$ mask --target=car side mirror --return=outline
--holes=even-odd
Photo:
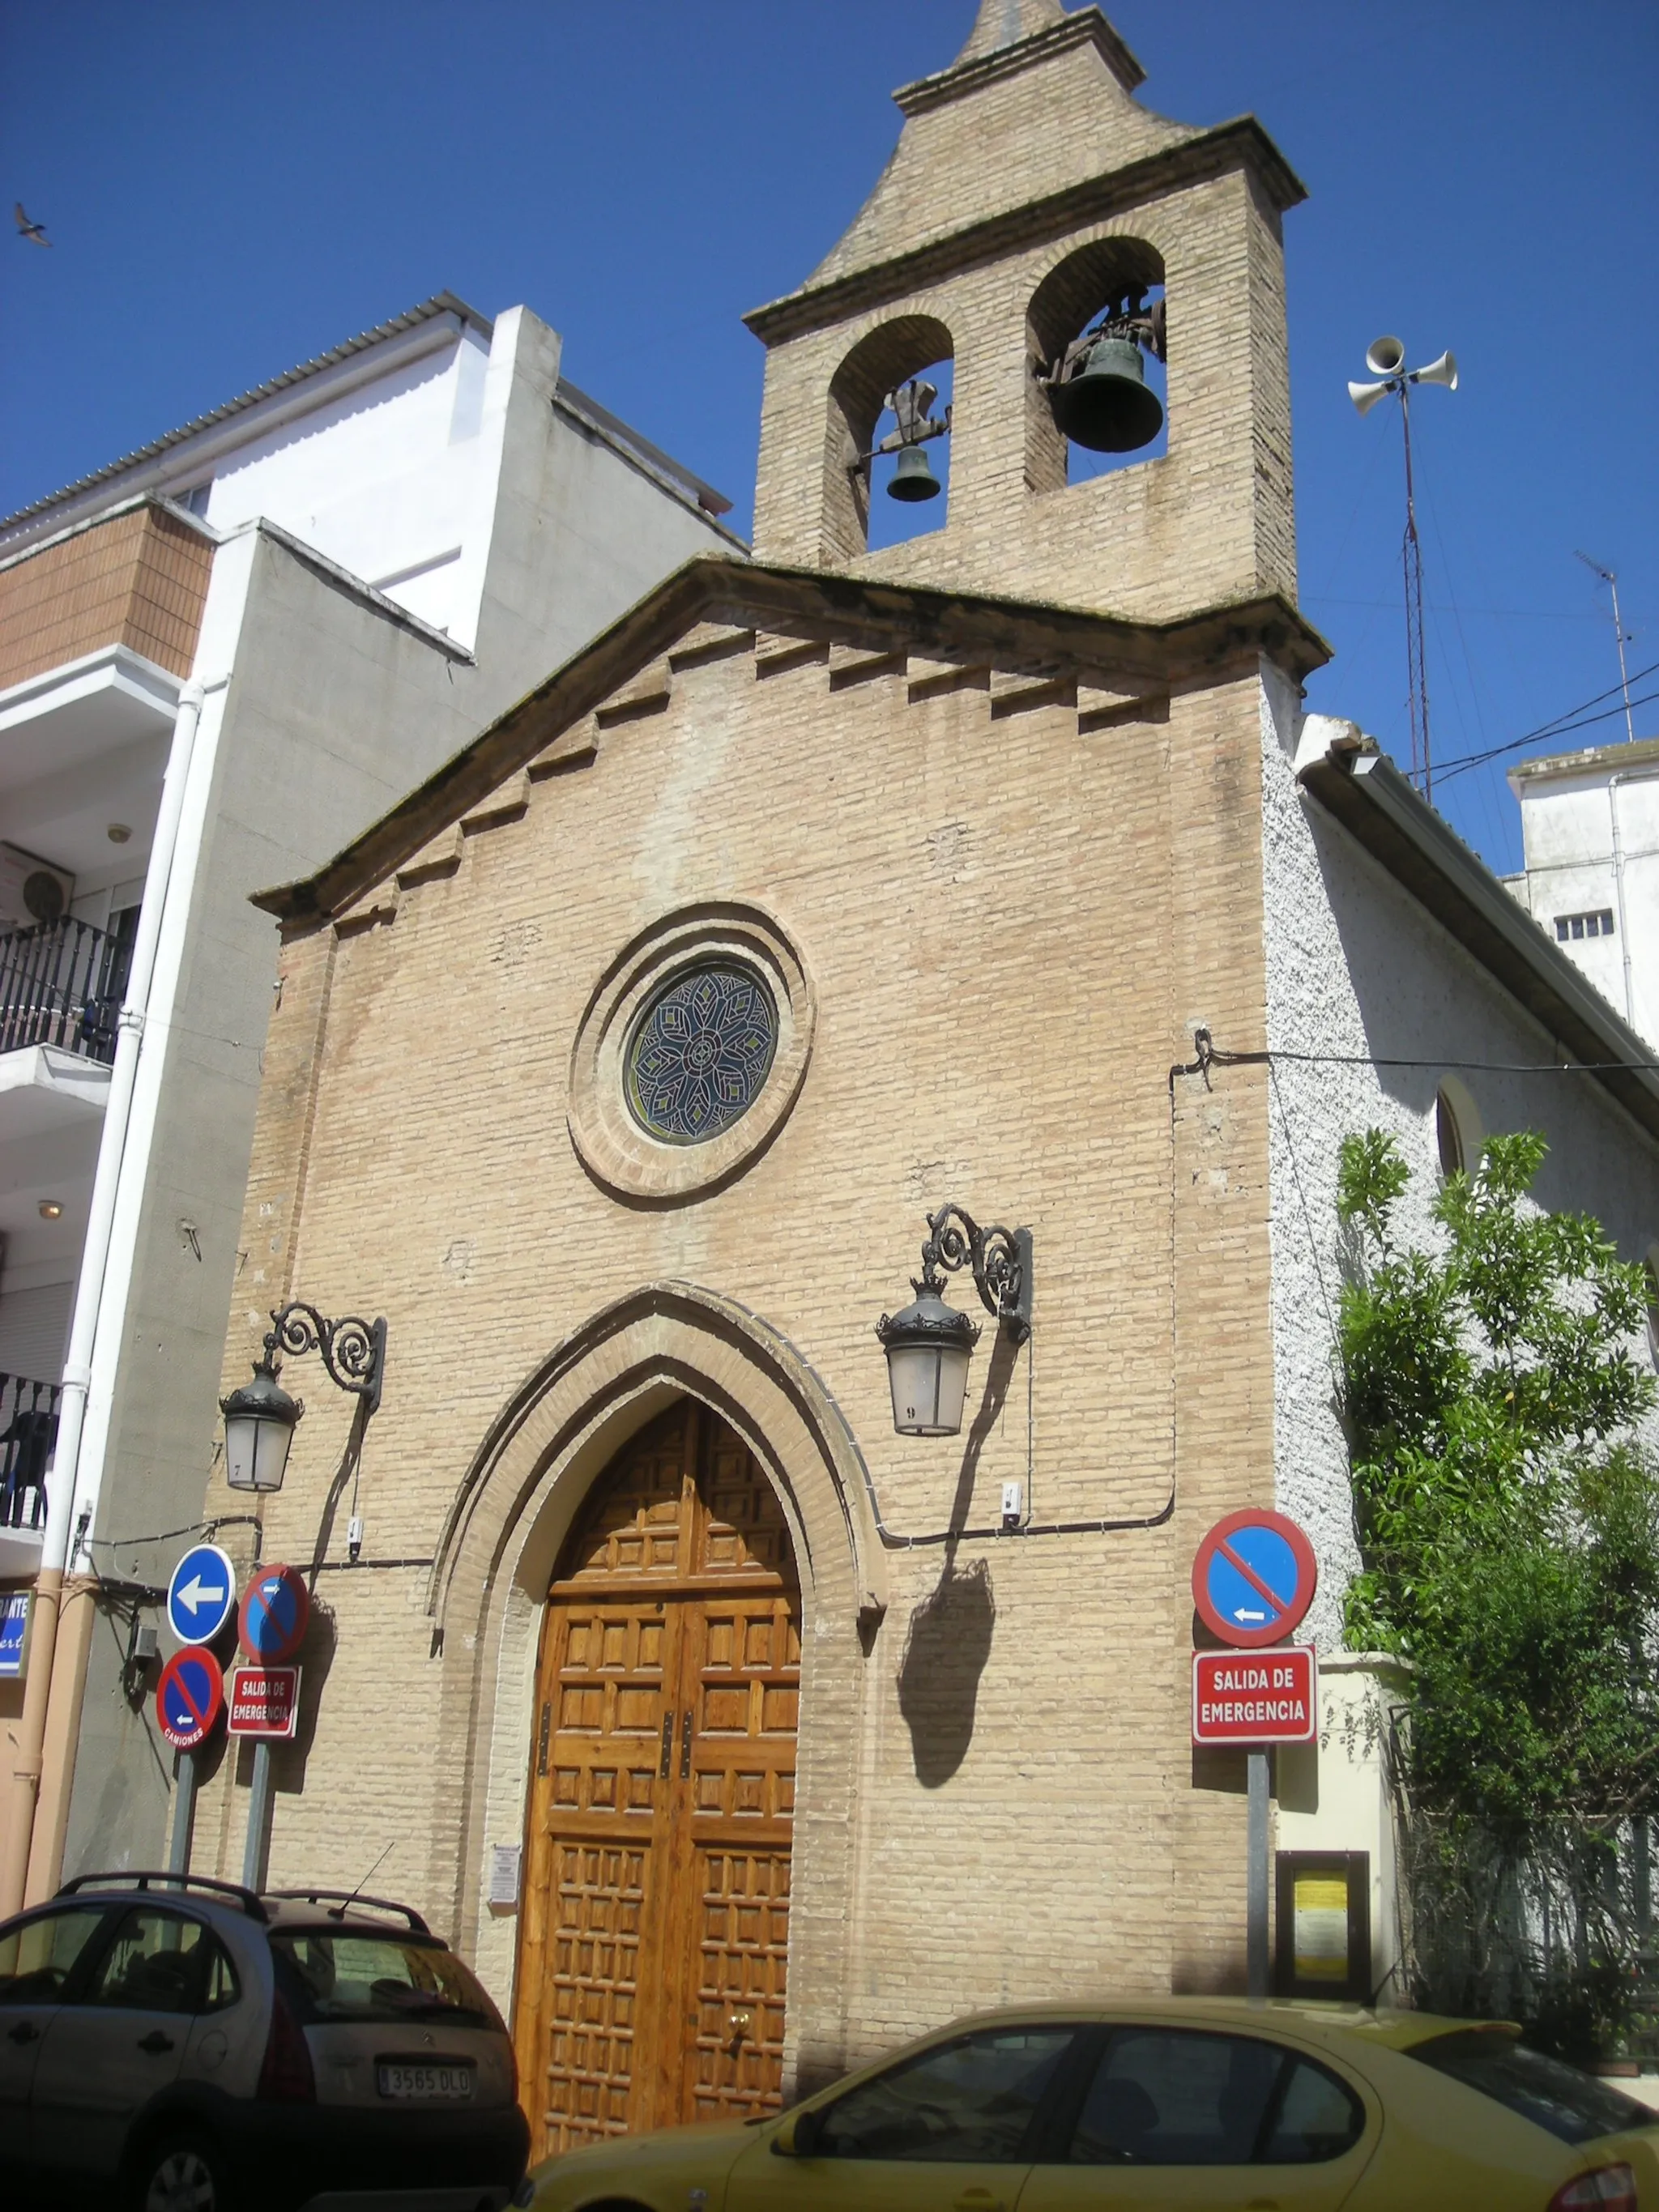
[[[773,2139],[770,2147],[774,2154],[789,2157],[809,2157],[814,2154],[823,2132],[824,2114],[814,2109],[799,2111],[787,2118]]]

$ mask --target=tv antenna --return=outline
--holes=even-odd
[[[1397,337],[1385,334],[1371,343],[1364,360],[1376,382],[1348,382],[1349,397],[1362,417],[1387,394],[1396,394],[1400,400],[1405,456],[1406,523],[1402,550],[1405,593],[1413,779],[1420,781],[1425,799],[1431,798],[1432,775],[1425,638],[1421,547],[1415,518],[1413,467],[1409,405],[1410,387],[1425,382],[1457,390],[1458,374],[1455,356],[1449,351],[1420,369],[1406,370],[1404,345]]]
[[[1576,550],[1576,556],[1609,587],[1618,650],[1621,684],[1629,741],[1634,742],[1635,734],[1626,652],[1625,648],[1630,635],[1623,630],[1618,595],[1616,574],[1594,560],[1582,550]]]

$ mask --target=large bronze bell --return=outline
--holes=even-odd
[[[925,450],[920,445],[906,444],[898,452],[895,471],[887,488],[890,496],[903,502],[919,502],[938,496],[942,488],[933,475]]]
[[[1146,383],[1139,346],[1130,339],[1103,336],[1091,347],[1072,379],[1050,388],[1051,406],[1057,426],[1071,441],[1096,452],[1122,453],[1141,448],[1156,437],[1164,418],[1162,404]]]

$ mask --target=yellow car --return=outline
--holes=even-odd
[[[545,2163],[532,2177],[541,2212],[1659,2212],[1659,2115],[1607,2083],[1522,2047],[1516,2027],[1401,2012],[1213,1998],[1023,2007],[963,2020],[823,2090],[785,2114],[604,2141]]]

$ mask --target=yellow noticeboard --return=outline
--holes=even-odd
[[[1346,1875],[1299,1869],[1292,1876],[1292,1952],[1296,1980],[1344,1985],[1348,1978],[1349,1894]]]
[[[1364,1851],[1286,1851],[1277,1853],[1275,1982],[1279,1995],[1293,1997],[1332,1997],[1368,2002],[1371,1990],[1370,1897],[1370,1855]]]

